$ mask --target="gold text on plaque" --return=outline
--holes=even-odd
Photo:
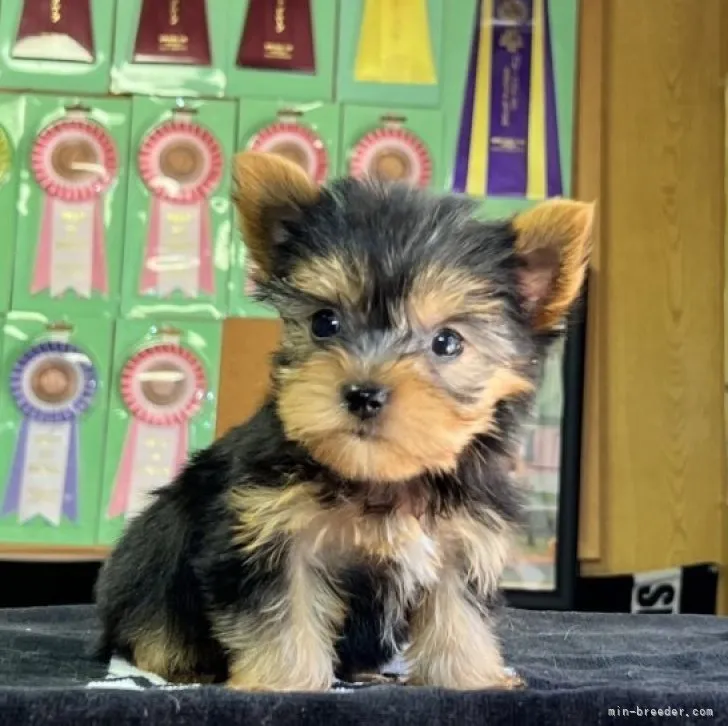
[[[181,224],[188,223],[192,220],[192,214],[188,212],[169,212],[166,216],[168,222],[173,223]]]
[[[59,23],[62,19],[62,0],[51,0],[50,6],[50,10],[51,22],[55,24]]]
[[[292,59],[293,49],[293,45],[289,43],[282,43],[264,42],[264,54],[267,59],[290,60]]]
[[[189,40],[187,34],[174,34],[167,33],[158,35],[158,45],[161,50],[169,52],[186,52],[188,48],[188,44]]]
[[[286,11],[285,0],[277,0],[275,11],[275,31],[278,35],[286,31],[286,19],[285,15]]]
[[[170,0],[169,7],[169,23],[172,27],[178,25],[180,18],[180,8],[181,0]]]

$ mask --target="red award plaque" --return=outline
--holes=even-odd
[[[212,62],[205,0],[143,0],[140,14],[133,59],[137,63],[182,64],[209,66]]]
[[[310,0],[250,0],[237,59],[237,66],[245,68],[298,72],[303,73],[316,73],[313,30]]]
[[[14,59],[60,61],[84,63],[93,63],[95,59],[90,0],[23,0],[17,35],[11,54]]]

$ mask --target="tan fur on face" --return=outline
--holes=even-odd
[[[533,308],[533,324],[537,330],[546,330],[560,322],[579,293],[583,283],[591,250],[595,205],[571,200],[556,199],[546,201],[515,217],[513,224],[517,234],[516,247],[525,264],[522,276],[523,289]]]
[[[358,306],[362,298],[364,289],[364,274],[356,261],[346,260],[341,255],[332,255],[327,257],[316,257],[301,264],[295,268],[288,281],[301,292],[327,302],[334,306],[347,306],[354,307]]]
[[[435,385],[423,361],[411,358],[380,366],[375,370],[362,371],[360,361],[349,359],[344,353],[335,350],[316,352],[298,368],[287,371],[279,379],[278,409],[288,436],[304,445],[317,459],[349,479],[386,482],[406,480],[428,471],[452,471],[457,464],[458,457],[475,434],[488,432],[498,400],[532,391],[533,384],[514,370],[502,368],[491,373],[480,399],[472,406],[459,405],[454,399]],[[373,438],[359,438],[355,432],[356,424],[340,406],[339,388],[349,381],[373,380],[392,390],[390,402],[383,413],[381,423]],[[452,363],[451,375],[480,382],[484,373],[474,354]]]
[[[276,154],[247,151],[236,155],[233,165],[233,176],[235,184],[233,199],[238,211],[244,241],[255,264],[253,268],[255,279],[259,281],[267,278],[270,272],[270,250],[272,243],[273,229],[278,219],[297,212],[301,207],[315,203],[319,196],[319,190],[300,166]]]
[[[487,320],[495,318],[500,308],[498,301],[487,296],[487,285],[483,280],[471,276],[466,270],[455,268],[443,268],[433,267],[423,271],[413,282],[407,302],[408,317],[423,329],[435,330],[442,322],[457,316],[466,314]]]

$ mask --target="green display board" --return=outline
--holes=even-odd
[[[251,3],[247,0],[229,3],[229,28],[227,50],[227,95],[232,97],[286,99],[290,101],[331,101],[334,96],[334,59],[336,43],[337,0],[315,0],[280,3]]]
[[[167,316],[222,318],[226,312],[231,237],[230,162],[234,148],[236,107],[232,102],[189,99],[182,106],[166,98],[134,97],[132,105],[131,145],[137,158],[132,161],[129,182],[125,233],[126,237],[123,278],[122,315],[132,318]]]
[[[0,500],[0,541],[25,544],[90,545],[96,541],[97,518],[106,438],[104,430],[107,417],[112,340],[112,324],[109,320],[74,317],[73,321],[33,314],[12,312],[4,322],[2,346],[2,394],[0,398]]]
[[[105,429],[106,451],[102,480],[103,490],[98,517],[98,541],[103,544],[112,543],[123,530],[125,523],[146,505],[151,491],[169,482],[184,464],[189,454],[208,446],[214,439],[222,327],[218,322],[187,322],[153,321],[118,321],[116,328],[109,414]]]
[[[247,99],[240,102],[238,133],[238,148],[247,148],[285,154],[303,164],[310,176],[320,183],[339,175],[339,145],[341,122],[341,110],[338,105],[320,102],[298,103],[294,101]],[[233,231],[233,250],[231,264],[229,309],[230,315],[238,317],[276,317],[275,310],[255,302],[250,298],[253,288],[250,278],[245,247],[241,238],[239,226],[236,219]]]
[[[105,94],[108,90],[113,36],[115,3],[105,0],[91,0],[87,3],[71,2],[26,2],[22,0],[3,0],[0,4],[0,88],[30,89],[55,93]],[[133,0],[126,0],[121,5],[126,5]]]
[[[26,97],[2,93],[0,97],[0,215],[4,221],[3,243],[0,247],[0,312],[6,312],[10,306],[12,287],[17,223],[16,204],[20,174],[20,166],[16,160],[20,150],[20,143],[23,136],[26,105]]]
[[[124,255],[124,227],[129,159],[129,121],[131,104],[128,99],[40,96],[24,96],[24,132],[18,144],[15,166],[20,178],[17,211],[17,237],[12,304],[14,310],[39,312],[54,316],[60,309],[67,315],[115,317],[119,308],[122,262]]]
[[[231,7],[235,3],[228,0],[210,0],[204,3],[194,2],[171,2],[167,0],[123,0],[117,4],[114,40],[114,52],[110,86],[112,93],[127,93],[144,95],[178,97],[190,96],[209,97],[223,97],[226,86],[226,76],[224,69],[226,58],[226,43]]]
[[[191,451],[206,447],[214,437],[222,322],[227,317],[275,318],[275,311],[254,301],[248,260],[231,201],[234,154],[249,148],[281,154],[301,165],[316,184],[344,175],[399,180],[438,192],[453,191],[478,198],[481,216],[505,218],[549,196],[571,196],[578,0],[199,0],[91,0],[87,3],[0,0],[0,204],[5,242],[0,248],[0,364],[0,452],[0,542],[81,546],[112,543],[142,504],[150,487],[167,483]],[[51,464],[16,456],[23,441],[38,437]],[[41,414],[65,404],[62,432],[45,433]],[[162,401],[170,416],[163,420],[145,420],[143,396]],[[62,448],[77,452],[74,479],[61,479]],[[56,353],[55,365],[23,380],[16,366],[39,365]],[[53,390],[19,404],[23,394],[42,384]],[[93,373],[93,392],[80,386]],[[146,377],[149,360],[161,366]]]

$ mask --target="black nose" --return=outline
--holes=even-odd
[[[378,415],[385,405],[389,397],[389,393],[385,388],[371,385],[352,385],[343,386],[342,393],[343,400],[349,412],[363,420],[370,419]]]

